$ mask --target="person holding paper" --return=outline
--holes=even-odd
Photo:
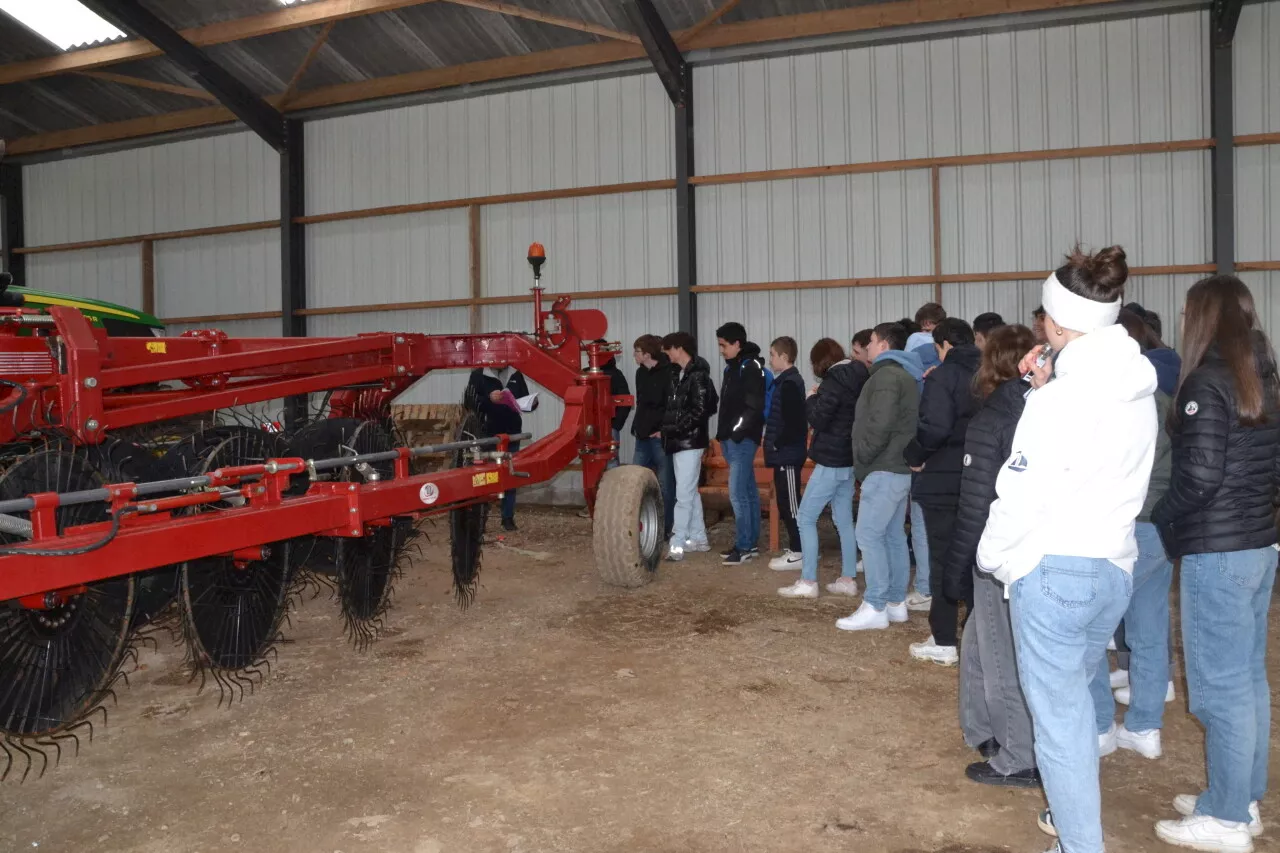
[[[464,404],[480,416],[484,432],[490,436],[500,434],[516,435],[522,431],[522,413],[537,410],[537,394],[531,394],[523,373],[509,366],[483,368],[472,371],[465,394]],[[514,515],[516,501],[516,489],[508,489],[503,496],[501,509],[503,530],[516,531]],[[519,442],[511,441],[511,451],[519,450]]]

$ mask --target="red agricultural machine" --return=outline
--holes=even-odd
[[[605,582],[633,588],[651,580],[661,556],[662,514],[658,484],[649,470],[628,465],[605,471],[615,453],[610,426],[615,407],[631,400],[613,397],[601,367],[618,346],[595,343],[608,329],[599,310],[571,310],[566,296],[544,311],[539,276],[541,246],[529,253],[535,270],[534,332],[443,336],[386,332],[347,338],[235,339],[212,329],[170,338],[109,337],[73,307],[31,311],[10,294],[0,312],[0,643],[0,778],[43,769],[86,734],[150,625],[167,624],[183,639],[193,680],[215,682],[229,701],[259,680],[300,583],[318,575],[330,579],[352,640],[360,647],[376,637],[397,571],[422,518],[447,515],[456,592],[464,605],[474,593],[489,502],[508,489],[544,482],[578,460],[595,521],[594,558]],[[559,428],[513,452],[512,443],[532,436],[484,435],[469,417],[454,442],[428,447],[402,447],[388,417],[390,401],[430,371],[513,366],[565,402]],[[287,434],[210,415],[254,404],[326,393],[325,411]],[[446,471],[412,475],[411,459],[444,452],[453,460]]]

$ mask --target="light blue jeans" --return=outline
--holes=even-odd
[[[676,502],[671,541],[672,546],[682,548],[687,541],[700,545],[708,543],[705,527],[702,503],[698,488],[704,449],[677,451],[671,457],[676,485]]]
[[[931,596],[930,577],[930,554],[927,536],[927,529],[922,507],[913,500],[910,504],[911,538],[911,546],[914,554],[916,567],[915,588],[918,593],[923,596]]]
[[[909,475],[874,471],[863,480],[855,535],[863,556],[866,587],[863,600],[878,610],[883,610],[888,603],[902,603],[905,599],[909,580],[910,566],[905,523],[911,480]]]
[[[633,464],[650,468],[658,478],[664,505],[664,531],[669,535],[674,523],[675,497],[675,484],[673,468],[671,461],[665,451],[660,437],[650,437],[648,438],[636,438]]]
[[[1015,581],[1010,588],[1011,615],[1020,680],[1033,720],[1037,763],[1062,849],[1071,853],[1103,853],[1100,800],[1098,740],[1089,685],[1096,669],[1101,666],[1107,644],[1127,608],[1132,592],[1132,576],[1108,560],[1047,555],[1033,572]]]
[[[723,454],[729,465],[729,495],[735,519],[736,535],[735,547],[740,551],[747,552],[757,547],[761,530],[761,509],[758,488],[755,477],[754,464],[758,443],[747,440],[739,441],[727,440],[722,443]]]
[[[1265,660],[1269,609],[1277,565],[1277,551],[1270,547],[1255,550],[1183,556],[1181,568],[1181,600],[1183,636],[1190,711],[1205,725],[1208,789],[1199,796],[1195,812],[1228,821],[1247,822],[1249,801],[1261,800],[1267,791],[1271,707]]]
[[[817,522],[823,510],[829,503],[832,507],[832,517],[840,537],[842,561],[842,576],[853,578],[856,574],[857,550],[852,508],[855,482],[852,468],[835,468],[816,465],[805,488],[797,514],[803,554],[802,580],[816,581],[818,577],[819,549]]]
[[[1126,642],[1130,650],[1129,680],[1131,699],[1124,723],[1127,730],[1137,732],[1161,729],[1170,667],[1169,654],[1170,611],[1169,594],[1172,575],[1172,564],[1167,557],[1156,529],[1151,523],[1140,522],[1134,525],[1139,554],[1133,573],[1133,595],[1124,616]],[[1110,685],[1109,665],[1104,649],[1103,658],[1090,684],[1098,734],[1106,733],[1115,720],[1115,700]]]

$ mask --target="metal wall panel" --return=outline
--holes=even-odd
[[[262,312],[280,309],[280,250],[279,231],[274,230],[208,236],[154,243],[156,310],[160,317],[185,317]],[[275,321],[276,327],[272,335],[280,334],[280,321]]]
[[[1255,261],[1280,260],[1280,145],[1250,147],[1237,147],[1235,151],[1236,254],[1238,261]]]
[[[924,157],[1208,137],[1205,13],[1191,13],[869,47],[700,67],[695,70],[695,103],[699,112],[696,160],[699,173],[706,174]]]
[[[706,187],[698,191],[698,281],[705,285],[883,276],[925,275],[933,273],[931,180],[929,171],[916,171]]]
[[[1249,287],[1255,299],[1255,306],[1263,328],[1271,339],[1273,346],[1280,346],[1280,271],[1242,273],[1240,277]]]
[[[638,193],[489,206],[481,210],[482,259],[482,295],[488,297],[526,294],[533,281],[525,249],[535,240],[545,245],[549,260],[543,269],[545,286],[556,293],[604,290],[635,290],[657,287],[674,287],[676,278],[674,241],[675,231],[674,193],[666,190]]]
[[[1205,263],[1209,256],[1209,156],[1207,152],[1173,153],[968,167],[941,171],[943,273],[976,273],[1053,268],[1076,241],[1097,247],[1118,243],[1126,247],[1131,265],[1148,266]]]
[[[244,132],[150,146],[26,166],[23,171],[27,243],[33,246],[200,228],[273,219],[279,216],[279,171],[277,154],[252,133]]]
[[[1280,131],[1280,2],[1247,4],[1241,12],[1234,44],[1235,130],[1237,134],[1267,133]]]
[[[307,129],[308,206],[311,213],[318,213],[408,203],[669,178],[674,177],[673,110],[656,75],[644,74],[432,103],[312,122]]]
[[[470,296],[470,260],[468,211],[459,209],[324,223],[307,227],[308,305],[314,308],[466,298]]]
[[[26,284],[33,288],[71,295],[105,300],[136,308],[141,307],[141,253],[137,244],[79,251],[31,255],[26,258]]]

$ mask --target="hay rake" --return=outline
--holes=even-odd
[[[238,339],[210,329],[171,338],[110,338],[72,307],[30,312],[9,294],[0,312],[0,735],[0,778],[42,772],[87,735],[136,655],[134,646],[153,624],[168,621],[185,644],[192,680],[217,684],[220,704],[242,697],[266,676],[292,598],[307,574],[331,574],[349,638],[358,649],[375,640],[389,606],[393,583],[421,519],[448,514],[456,595],[465,606],[474,595],[488,504],[507,489],[546,481],[578,460],[586,499],[595,512],[595,559],[602,578],[619,586],[640,586],[656,572],[661,544],[651,527],[661,516],[656,478],[644,468],[605,468],[617,451],[609,428],[615,407],[631,400],[612,396],[601,366],[619,347],[600,343],[608,324],[598,310],[571,310],[566,296],[544,311],[539,275],[541,247],[533,247],[535,332],[444,336],[385,332],[348,338]],[[430,371],[513,366],[565,402],[557,429],[513,453],[512,442],[531,442],[531,434],[483,436],[472,418],[456,441],[431,446],[405,447],[389,424],[389,402]],[[300,428],[289,438],[248,424],[202,424],[162,453],[118,438],[213,411],[326,393],[328,417]],[[451,453],[454,464],[445,471],[413,475],[409,465],[415,457]]]

